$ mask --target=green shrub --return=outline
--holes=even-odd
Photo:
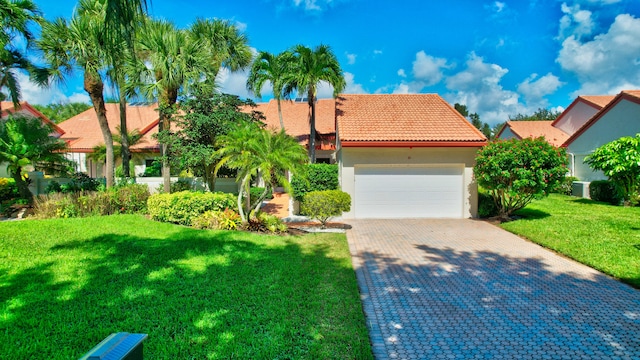
[[[161,175],[162,166],[162,162],[156,160],[156,161],[152,162],[151,166],[149,166],[145,167],[145,169],[143,173],[139,174],[140,177],[160,177]]]
[[[261,196],[264,191],[265,187],[253,187],[251,188],[250,189],[250,199],[252,204]],[[271,199],[273,198],[273,194],[271,188],[264,199]]]
[[[137,213],[146,213],[147,209],[147,203],[150,193],[147,185],[143,184],[128,184],[130,185],[121,186],[113,189],[110,193],[113,207],[120,213],[132,214]]]
[[[276,216],[267,213],[261,212],[255,217],[250,218],[246,226],[246,230],[254,232],[272,233],[273,234],[280,233],[284,233],[288,231],[288,226],[282,222],[283,221]]]
[[[235,210],[237,207],[235,195],[224,193],[203,193],[186,191],[167,194],[156,194],[149,197],[147,204],[149,213],[154,220],[185,225],[191,225],[192,219],[199,216],[207,211],[221,211],[227,209],[231,209]]]
[[[291,183],[293,191],[293,195],[296,200],[301,201],[305,194],[313,191],[334,190],[339,189],[338,170],[338,166],[335,164],[309,164],[305,166],[305,171],[300,174],[293,177]]]
[[[339,190],[326,190],[324,191],[315,191],[307,193],[304,197],[300,207],[302,213],[320,221],[324,227],[329,218],[340,215],[345,211],[350,211],[351,199],[349,194]]]
[[[615,184],[609,181],[605,180],[598,181],[592,181],[589,186],[589,193],[592,200],[609,203],[613,205],[620,205],[623,200],[623,197],[620,193]]]
[[[57,193],[62,192],[62,188],[60,184],[56,181],[53,180],[49,182],[45,188],[44,193],[49,194],[53,193]]]
[[[97,191],[101,184],[99,180],[92,178],[85,173],[78,172],[72,175],[71,181],[67,184],[61,185],[61,189],[63,193],[67,193],[85,191]]]
[[[171,183],[170,186],[170,191],[173,193],[185,191],[191,191],[192,189],[192,185],[190,181],[182,179],[178,179],[177,181]]]
[[[190,226],[200,229],[230,230],[238,230],[242,224],[240,215],[236,212],[230,209],[226,209],[223,211],[207,211],[200,215],[192,219],[192,225]]]
[[[19,193],[14,179],[10,178],[0,178],[0,202],[3,201],[19,197]]]
[[[493,217],[498,215],[498,210],[493,197],[490,194],[483,190],[479,188],[478,195],[478,216],[481,218],[486,218]]]
[[[558,184],[552,191],[552,192],[566,195],[570,195],[572,194],[573,186],[573,182],[580,180],[576,177],[570,176],[565,176],[565,178],[560,182]]]

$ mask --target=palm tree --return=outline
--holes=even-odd
[[[240,189],[237,200],[239,212],[243,222],[247,222],[250,215],[258,211],[262,202],[267,194],[271,190],[278,184],[282,184],[286,189],[290,191],[290,184],[286,175],[287,171],[293,174],[300,172],[307,161],[307,156],[303,147],[298,144],[297,140],[282,131],[278,132],[259,128],[255,125],[249,125],[221,137],[220,141],[221,149],[217,152],[221,159],[216,166],[216,171],[225,165],[232,169],[237,169],[240,182]],[[250,204],[250,183],[252,178],[260,174],[265,183],[265,190],[254,204]],[[242,204],[243,196],[248,204]]]
[[[261,51],[253,62],[251,68],[247,81],[247,89],[261,99],[261,90],[263,86],[267,81],[271,83],[273,90],[273,95],[277,102],[279,119],[281,130],[285,130],[281,107],[281,100],[283,96],[284,83],[288,75],[291,74],[290,68],[293,58],[291,52],[287,51],[274,55],[268,52]]]
[[[31,45],[33,39],[33,35],[29,28],[34,23],[39,23],[43,20],[39,11],[35,3],[30,0],[0,0],[0,20],[2,18],[0,38],[0,90],[5,88],[9,95],[0,92],[0,102],[8,98],[13,102],[15,107],[19,107],[19,103],[21,96],[20,87],[17,78],[17,71],[22,70],[27,71],[31,73],[40,71],[15,45],[16,38],[19,37],[27,41],[27,46]]]
[[[302,45],[297,45],[292,48],[293,58],[292,71],[285,81],[285,88],[284,93],[289,94],[296,90],[299,94],[307,93],[308,103],[311,111],[310,120],[309,157],[311,162],[315,164],[315,142],[316,138],[315,119],[315,105],[317,94],[317,85],[323,81],[329,83],[333,88],[333,94],[335,98],[346,86],[342,70],[336,57],[328,45],[319,45],[313,50]]]
[[[10,116],[7,120],[0,122],[0,163],[6,163],[9,174],[15,181],[21,197],[31,202],[33,197],[23,177],[23,168],[30,165],[37,169],[48,168],[53,164],[66,166],[70,163],[65,157],[62,151],[67,147],[65,142],[49,135],[54,131],[51,127],[38,118],[17,116]]]
[[[114,162],[113,141],[107,120],[104,96],[104,82],[100,72],[108,67],[106,55],[103,48],[104,43],[100,41],[101,34],[103,30],[106,13],[106,6],[102,0],[81,0],[78,9],[69,23],[61,18],[44,24],[41,38],[38,42],[38,46],[43,50],[45,58],[52,68],[51,73],[56,79],[62,79],[75,68],[82,70],[84,78],[84,88],[90,97],[91,101],[96,113],[106,148],[106,163],[105,170],[106,184],[108,188],[114,185]]]
[[[168,21],[149,21],[140,37],[138,49],[142,53],[145,60],[150,66],[150,80],[142,88],[147,97],[156,98],[159,104],[159,132],[169,131],[172,114],[176,111],[176,102],[181,92],[186,94],[195,86],[213,91],[215,85],[214,80],[221,66],[226,66],[234,70],[250,64],[250,52],[244,36],[233,26],[221,21],[198,20],[189,31],[180,30]],[[168,157],[168,144],[160,144],[163,164],[164,191],[170,192],[170,175]]]
[[[133,130],[127,133],[127,136],[123,136],[124,133],[119,125],[116,127],[117,133],[113,135],[113,140],[114,144],[121,144],[126,141],[130,146],[134,146],[140,144],[144,142],[142,134],[136,129]],[[103,143],[94,147],[92,153],[87,157],[97,162],[104,162],[106,159],[106,147]],[[122,155],[123,147],[114,147],[114,156],[119,157]]]

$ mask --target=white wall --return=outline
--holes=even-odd
[[[594,115],[599,111],[597,109],[581,101],[579,101],[561,116],[555,126],[570,135],[574,134],[579,129]]]
[[[339,177],[342,190],[350,194],[352,198],[352,206],[351,211],[343,214],[343,218],[354,218],[355,214],[353,201],[355,194],[355,166],[360,164],[395,165],[409,165],[440,164],[445,165],[464,164],[464,184],[465,192],[463,217],[477,217],[477,186],[473,174],[473,169],[478,148],[473,147],[467,148],[378,148],[343,148],[339,150],[338,157],[340,168]]]
[[[625,136],[634,136],[640,132],[640,104],[623,99],[616,104],[567,147],[567,152],[575,158],[574,171],[574,176],[578,177],[581,181],[590,181],[607,179],[601,172],[595,172],[590,169],[588,165],[584,163],[584,158],[591,153],[597,148],[607,143]]]

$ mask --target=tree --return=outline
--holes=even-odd
[[[18,71],[26,71],[35,76],[34,79],[42,77],[42,69],[35,66],[21,50],[17,45],[17,40],[20,38],[26,41],[27,47],[30,47],[34,37],[29,27],[35,23],[39,23],[43,21],[42,17],[35,3],[30,0],[0,0],[0,14],[2,30],[0,34],[0,101],[7,99],[11,100],[16,108],[19,107],[19,102],[21,98],[21,91],[17,77]]]
[[[509,119],[511,121],[534,121],[555,120],[562,112],[555,110],[551,110],[543,108],[539,108],[532,114],[518,114],[514,116],[510,116]]]
[[[275,131],[262,129],[253,124],[241,128],[221,137],[219,142],[221,147],[217,154],[221,159],[216,166],[216,172],[223,166],[238,170],[238,179],[240,186],[238,197],[238,207],[242,220],[245,224],[252,212],[258,211],[261,204],[268,193],[278,184],[284,185],[285,189],[290,190],[290,184],[286,175],[287,171],[294,174],[302,170],[303,166],[307,161],[307,156],[303,147],[292,137],[281,131]],[[264,193],[252,204],[243,204],[243,197],[250,203],[250,181],[259,174],[265,183]]]
[[[262,117],[260,113],[254,112],[249,113],[241,111],[245,108],[256,105],[249,100],[245,101],[234,95],[211,93],[200,90],[196,90],[191,97],[179,105],[182,115],[177,117],[176,122],[178,131],[167,136],[170,136],[162,141],[171,144],[172,158],[180,162],[182,167],[188,168],[197,176],[203,177],[210,191],[215,191],[215,166],[219,159],[216,155],[218,137],[227,134],[241,126],[254,122],[258,123]]]
[[[492,197],[498,209],[499,216],[504,220],[508,220],[513,212],[523,208],[534,199],[547,195],[565,176],[567,169],[567,160],[565,148],[555,148],[542,138],[533,139],[527,138],[522,140],[512,139],[505,141],[495,141],[488,144],[478,152],[474,173],[479,185],[488,191]]]
[[[107,189],[114,185],[114,156],[112,135],[107,121],[104,97],[104,84],[101,71],[108,67],[104,44],[101,40],[102,32],[105,26],[106,8],[105,4],[99,0],[81,0],[80,4],[70,22],[62,18],[44,24],[41,38],[38,42],[38,46],[44,51],[46,61],[51,65],[51,74],[58,79],[62,79],[75,68],[83,71],[84,81],[84,88],[90,98],[96,113],[106,148],[106,160],[105,173]]]
[[[7,169],[10,175],[15,181],[21,197],[31,202],[33,197],[23,176],[23,171],[26,166],[32,165],[37,170],[46,169],[50,170],[64,171],[70,163],[61,151],[67,147],[65,142],[49,135],[53,132],[53,128],[38,118],[13,115],[6,120],[0,122],[0,162],[8,164]]]
[[[630,205],[634,206],[638,204],[640,195],[640,133],[633,137],[623,137],[608,143],[598,148],[590,155],[584,161],[594,170],[602,171],[615,185],[620,191],[624,199],[626,205]]]
[[[284,94],[291,94],[294,90],[301,94],[306,94],[311,114],[310,115],[309,160],[314,164],[316,159],[315,152],[316,129],[315,126],[315,106],[317,94],[317,87],[320,82],[325,82],[333,87],[333,94],[335,98],[343,89],[346,85],[342,70],[336,56],[332,51],[330,47],[326,45],[320,45],[313,49],[300,45],[296,45],[292,49],[291,73],[286,77]]]
[[[62,122],[91,108],[92,106],[86,103],[78,102],[73,102],[71,103],[54,103],[46,105],[33,105],[36,109],[46,116],[48,119],[57,124]]]
[[[458,111],[461,115],[468,119],[474,127],[475,127],[483,133],[487,139],[492,139],[493,137],[492,131],[490,125],[481,121],[479,114],[475,113],[469,113],[467,106],[459,103],[454,103],[454,109]]]
[[[270,82],[273,89],[273,95],[277,102],[278,112],[281,130],[285,130],[281,107],[281,100],[283,97],[284,82],[286,78],[291,72],[290,67],[292,60],[292,56],[291,52],[286,51],[278,55],[274,55],[268,52],[262,51],[257,56],[252,65],[247,81],[247,89],[261,99],[261,90],[266,82]]]
[[[104,162],[106,159],[106,148],[104,144],[101,144],[94,147],[92,152],[87,156],[91,159],[97,162]],[[136,129],[135,129],[127,133],[126,139],[130,146],[134,146],[138,144],[143,143],[143,135]],[[124,138],[122,129],[118,126],[116,127],[117,133],[113,135],[113,140],[114,144],[122,144]],[[121,156],[122,147],[114,147],[114,156],[117,157]]]

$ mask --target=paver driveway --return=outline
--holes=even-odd
[[[618,282],[588,267],[567,259],[484,222],[471,220],[360,220],[351,222],[353,226],[347,233],[376,359],[398,358],[403,359],[455,358],[510,359],[521,358],[544,359],[640,359],[640,291]]]

